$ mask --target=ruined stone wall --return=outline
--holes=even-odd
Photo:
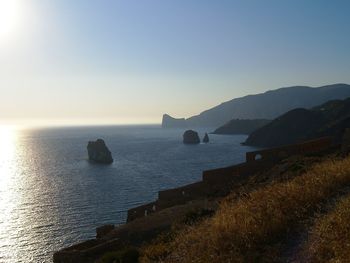
[[[301,154],[305,154],[317,152],[324,150],[330,147],[332,143],[331,137],[326,137],[312,140],[302,143],[284,146],[282,147],[272,148],[264,150],[249,152],[246,153],[246,162],[250,163],[259,160],[277,160],[285,158],[291,155]]]
[[[132,209],[128,210],[127,218],[127,222],[129,222],[137,218],[138,218],[149,215],[150,214],[156,212],[159,207],[158,208],[158,203],[157,201],[136,207]]]
[[[73,246],[69,247],[53,254],[53,263],[94,263],[94,258],[108,251],[120,248],[124,245],[117,239],[105,241],[97,239],[89,240]]]
[[[137,218],[149,215],[160,210],[176,205],[183,204],[189,201],[206,196],[210,191],[209,187],[202,182],[197,182],[182,187],[161,191],[158,193],[158,197],[157,201],[150,203],[128,210],[127,223]]]
[[[292,155],[299,154],[308,154],[318,152],[326,149],[331,146],[331,138],[328,137],[317,139],[298,144],[289,145],[281,147],[257,151],[249,152],[246,153],[246,162],[236,165],[228,167],[204,171],[202,177],[202,181],[193,183],[185,186],[158,192],[158,201],[141,206],[132,209],[128,211],[128,216],[127,223],[137,218],[142,217],[171,206],[183,204],[189,201],[197,199],[227,194],[234,184],[240,183],[249,175],[271,168],[277,161]]]

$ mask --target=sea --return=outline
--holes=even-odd
[[[0,263],[52,262],[53,252],[76,243],[95,237],[95,228],[105,224],[125,224],[128,209],[155,200],[159,191],[184,185],[201,180],[202,171],[244,162],[245,152],[255,149],[239,144],[246,139],[246,135],[217,135],[209,134],[210,140],[209,144],[187,145],[182,144],[183,129],[163,129],[158,125],[135,125],[129,126],[60,127],[17,129],[9,127],[0,127]],[[112,153],[115,161],[110,165],[99,165],[88,161],[86,148],[88,141],[103,138]],[[201,138],[212,129],[198,129]]]

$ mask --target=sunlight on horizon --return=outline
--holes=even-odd
[[[140,125],[161,125],[161,116],[157,118],[119,118],[81,119],[25,119],[3,120],[0,119],[0,127],[5,127],[10,128],[15,131],[35,128],[58,127],[84,126],[109,126]]]

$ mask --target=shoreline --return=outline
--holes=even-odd
[[[211,211],[215,211],[215,207],[217,203],[217,199],[225,196],[229,193],[233,186],[241,183],[252,175],[270,169],[281,160],[293,155],[302,155],[315,153],[319,153],[331,148],[331,139],[328,137],[318,139],[298,144],[246,153],[246,162],[234,166],[212,170],[204,171],[202,181],[181,187],[159,192],[158,197],[156,201],[129,210],[126,224],[116,227],[100,227],[96,229],[97,234],[97,238],[60,250],[54,254],[54,263],[83,262],[88,262],[97,258],[110,250],[117,250],[128,245],[134,246],[153,238],[159,233],[170,227],[173,221],[174,217],[180,217],[194,209],[203,209]],[[167,218],[166,214],[169,210],[174,209],[172,218]],[[257,161],[256,156],[262,157]],[[203,201],[198,204],[198,200]]]

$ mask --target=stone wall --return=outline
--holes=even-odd
[[[89,240],[73,246],[69,247],[57,252],[53,256],[53,263],[90,263],[94,262],[94,258],[104,253],[104,252],[121,248],[123,244],[117,239],[110,240],[106,241],[97,239],[92,239],[94,240]]]
[[[271,161],[282,159],[287,157],[291,155],[312,153],[322,151],[330,147],[332,143],[332,137],[325,137],[297,144],[290,145],[274,148],[267,149],[258,151],[248,152],[246,154],[246,162],[250,163],[259,160],[273,160]]]
[[[146,216],[157,211],[158,207],[158,201],[156,201],[143,205],[139,206],[135,208],[128,210],[127,217],[127,222],[133,221],[135,219],[141,217]]]
[[[256,151],[246,153],[246,162],[237,165],[205,171],[203,172],[202,181],[193,183],[188,185],[172,189],[161,191],[158,194],[158,200],[154,202],[128,210],[128,222],[140,217],[149,215],[154,212],[161,210],[168,207],[185,203],[192,200],[203,198],[219,196],[227,194],[234,184],[241,183],[247,176],[271,168],[277,161],[292,155],[301,154],[307,154],[316,153],[327,149],[331,147],[332,141],[330,137],[326,137],[309,141],[298,144],[296,144]]]
[[[181,187],[162,191],[158,192],[158,198],[156,201],[128,210],[127,223],[135,219],[143,216],[147,216],[153,213],[172,206],[177,205],[183,204],[191,200],[202,198],[210,193],[210,187],[201,181]]]

